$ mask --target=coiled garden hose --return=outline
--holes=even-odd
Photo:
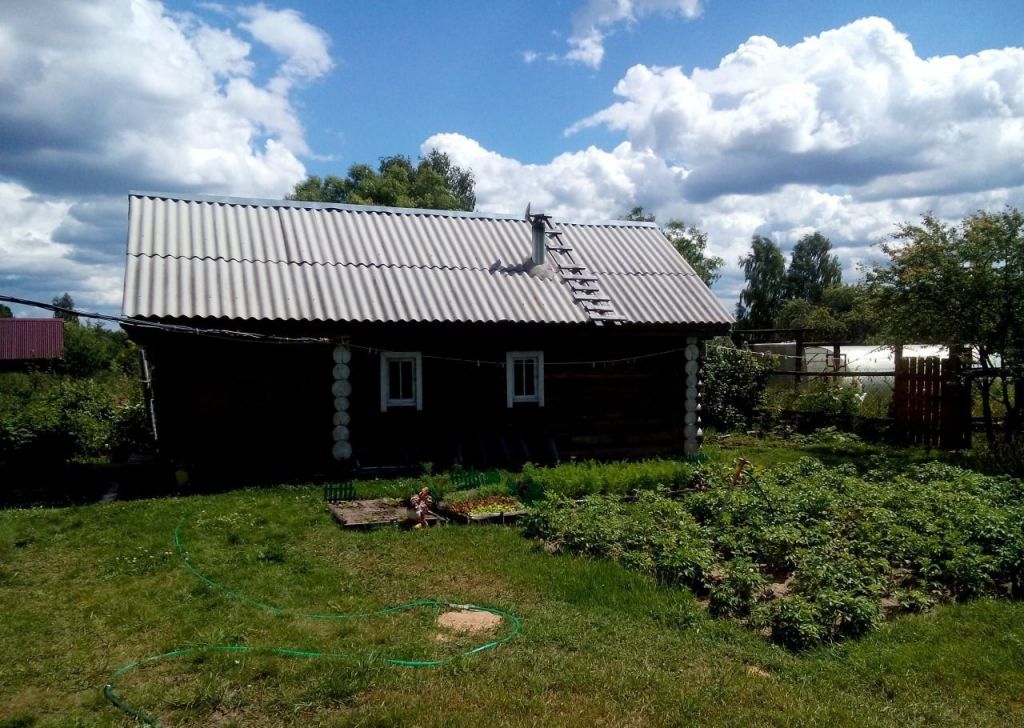
[[[376,611],[349,614],[335,613],[310,613],[280,608],[260,601],[232,589],[201,572],[188,557],[181,540],[181,523],[174,530],[174,543],[178,556],[185,568],[209,586],[223,593],[230,598],[270,614],[288,615],[311,620],[345,620],[362,619],[423,608],[447,608],[490,613],[511,621],[512,627],[507,633],[491,641],[462,653],[439,659],[421,660],[386,658],[385,662],[392,665],[417,668],[438,666],[492,649],[514,638],[521,630],[521,620],[513,614],[496,608],[470,604],[458,604],[432,599],[419,599],[411,602],[385,607]],[[103,690],[105,698],[113,705],[138,722],[160,728],[159,722],[153,717],[126,702],[115,689],[116,682],[127,673],[139,667],[165,660],[212,652],[255,653],[291,657],[316,658],[339,658],[350,654],[284,648],[236,645],[208,645],[177,649],[124,665],[114,672]]]

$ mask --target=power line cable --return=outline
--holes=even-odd
[[[333,345],[343,343],[331,337],[292,337],[220,328],[206,328],[138,319],[130,317],[78,310],[37,301],[0,294],[0,300],[80,317],[101,320],[141,329],[166,331],[218,339],[241,340],[261,343]],[[610,366],[674,354],[684,351],[686,347],[676,347],[666,350],[606,359],[563,361],[546,361],[545,366]],[[422,353],[423,358],[469,364],[505,367],[505,361],[459,357]],[[370,353],[389,352],[389,348],[355,344],[345,341],[345,346]]]

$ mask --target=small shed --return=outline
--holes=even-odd
[[[700,442],[700,368],[704,340],[727,331],[732,318],[654,224],[630,222],[576,223],[538,215],[505,215],[284,201],[131,193],[123,313],[138,323],[125,329],[144,349],[152,368],[154,407],[162,452],[175,460],[307,469],[425,463],[494,466],[582,457],[610,458],[696,452]]]
[[[63,356],[64,338],[63,320],[56,318],[0,318],[0,366],[8,367],[17,367],[28,363],[59,359]]]

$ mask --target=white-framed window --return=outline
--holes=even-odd
[[[420,352],[381,352],[380,395],[381,411],[386,412],[389,408],[402,407],[414,407],[418,410],[422,410],[422,356]]]
[[[540,406],[544,406],[544,356],[542,351],[513,351],[506,354],[507,406],[511,408],[515,403],[534,403]]]

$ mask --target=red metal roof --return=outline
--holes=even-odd
[[[0,361],[42,359],[57,359],[62,356],[64,339],[63,320],[55,318],[0,318]]]

